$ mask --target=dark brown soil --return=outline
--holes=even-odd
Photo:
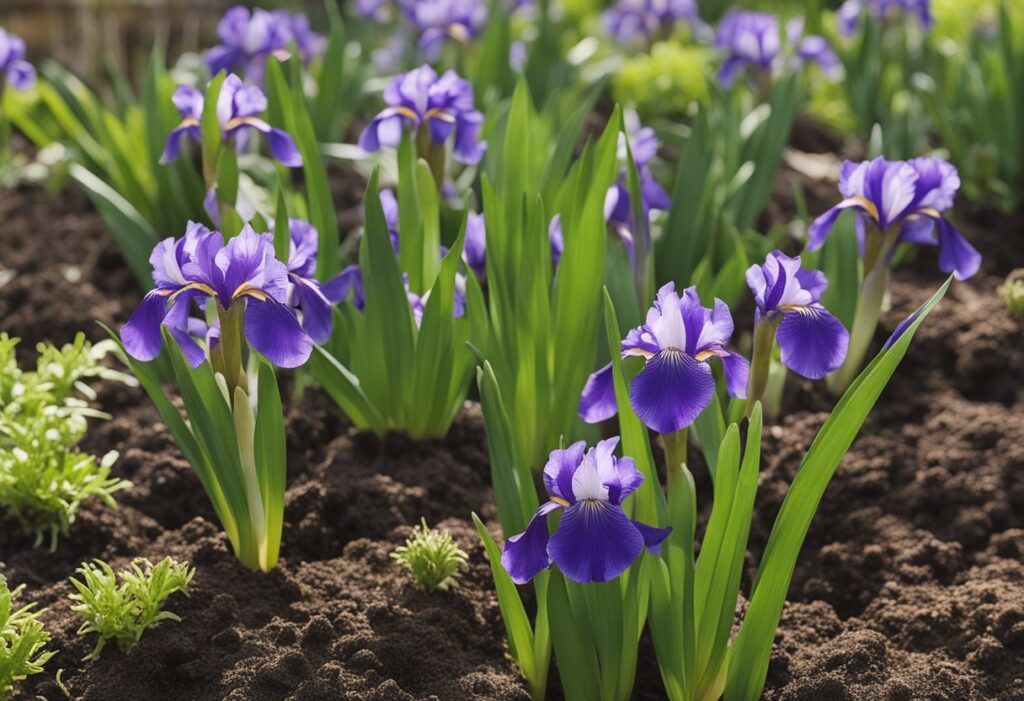
[[[117,474],[135,482],[116,512],[89,504],[55,554],[40,551],[11,529],[0,530],[0,571],[50,610],[44,617],[60,653],[47,667],[51,674],[61,667],[72,699],[126,701],[480,699],[528,699],[508,652],[485,558],[468,518],[473,510],[495,521],[480,410],[468,405],[446,440],[424,444],[394,436],[382,441],[354,430],[322,392],[312,391],[288,406],[289,480],[282,564],[271,574],[248,573],[232,557],[200,486],[141,391],[105,385],[99,401],[116,419],[96,424],[84,447],[97,453],[118,448]],[[764,697],[775,701],[1024,699],[1024,428],[1021,415],[1024,337],[995,294],[1001,276],[1024,263],[1020,223],[969,214],[984,225],[968,232],[987,258],[977,280],[957,285],[920,331],[906,359],[827,491],[796,570]],[[0,329],[30,340],[64,341],[97,319],[123,321],[139,295],[98,220],[77,196],[24,191],[0,194],[2,264],[18,275],[0,288]],[[168,605],[185,620],[152,629],[129,656],[110,649],[99,663],[81,663],[91,643],[74,635],[77,624],[67,607],[67,577],[84,558],[102,557],[118,567],[134,556],[165,557],[188,558],[198,569],[190,598],[176,596]],[[785,489],[831,404],[821,385],[790,381],[784,419],[769,429],[748,569],[751,576]],[[450,529],[471,560],[458,588],[444,594],[421,594],[388,555],[421,517]],[[892,311],[886,315],[878,342],[940,282],[932,254],[895,274]],[[641,654],[637,699],[662,699],[651,654]],[[54,683],[40,675],[17,698],[65,699]],[[61,267],[76,262],[81,282],[68,282]]]

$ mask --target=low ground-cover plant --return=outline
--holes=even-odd
[[[68,596],[74,602],[71,609],[82,617],[83,622],[77,631],[79,635],[97,634],[96,647],[83,659],[98,660],[108,642],[114,641],[122,652],[127,653],[134,647],[149,628],[163,621],[181,622],[180,616],[162,609],[164,602],[175,593],[188,594],[188,587],[195,573],[195,568],[167,557],[155,565],[145,559],[138,559],[131,562],[128,568],[116,573],[106,562],[83,563],[77,570],[78,577],[69,579],[77,591]]]
[[[446,590],[457,585],[458,574],[467,561],[468,556],[453,540],[449,531],[428,528],[426,519],[422,519],[420,527],[414,527],[413,534],[403,545],[396,548],[391,557],[405,567],[415,580],[418,586],[427,591]]]
[[[16,608],[13,602],[24,590],[24,586],[17,587],[12,591],[4,577],[0,574],[0,701],[7,701],[12,697],[16,683],[36,674],[42,673],[46,664],[57,652],[46,649],[51,637],[38,618],[46,609],[39,609],[32,603]]]
[[[88,380],[130,381],[132,379],[99,364],[111,346],[107,342],[93,347],[80,333],[74,343],[62,347],[40,344],[36,371],[20,371],[14,355],[18,341],[0,333],[0,513],[34,538],[37,546],[47,540],[52,551],[60,536],[67,536],[81,503],[94,499],[116,509],[114,494],[131,486],[129,482],[111,476],[111,468],[118,456],[114,450],[99,458],[77,450],[76,446],[87,431],[87,418],[110,418],[90,407],[88,400],[95,397]]]

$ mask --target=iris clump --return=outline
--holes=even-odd
[[[427,591],[443,591],[457,585],[458,572],[467,564],[468,556],[453,540],[449,531],[442,531],[428,527],[424,518],[419,528],[414,528],[412,536],[406,540],[405,544],[395,549],[391,556],[411,573],[419,587]]]
[[[695,35],[702,36],[708,31],[706,25],[701,21],[697,4],[694,0],[619,0],[613,6],[605,11],[602,16],[605,30],[619,42],[626,45],[642,45],[660,38],[667,38],[672,34],[679,23],[688,24]]]
[[[934,26],[934,18],[931,11],[931,0],[846,0],[839,8],[837,12],[838,27],[841,34],[849,36],[855,33],[865,15],[875,22],[884,22],[901,15],[912,15],[917,21],[922,29],[929,30]]]
[[[148,629],[164,621],[180,622],[181,618],[173,612],[163,610],[164,602],[175,593],[188,594],[188,587],[195,574],[195,569],[168,556],[155,565],[146,559],[135,559],[127,568],[116,573],[106,562],[84,563],[76,570],[78,577],[71,577],[70,582],[77,591],[68,596],[73,603],[71,609],[84,620],[77,632],[80,636],[94,634],[98,636],[95,647],[84,659],[98,661],[107,644],[114,641],[122,652],[127,653],[135,646]]]
[[[644,479],[631,458],[614,456],[614,450],[619,441],[618,437],[602,441],[588,450],[584,441],[552,452],[543,474],[549,500],[541,505],[525,531],[509,538],[500,560],[516,584],[525,584],[553,562],[569,580],[579,583],[606,582],[619,576],[638,558],[645,547],[656,556],[672,528],[660,528],[629,519],[621,503],[640,487]],[[549,537],[547,515],[563,509],[558,528]]]

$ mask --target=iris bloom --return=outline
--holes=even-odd
[[[306,64],[322,52],[326,44],[325,39],[312,31],[305,15],[283,11],[270,12],[256,7],[251,12],[244,6],[236,6],[227,10],[218,24],[217,31],[221,44],[208,51],[203,59],[214,76],[222,70],[242,70],[247,78],[261,84],[267,57],[276,54],[286,55],[290,43],[294,41],[303,60]]]
[[[418,129],[431,144],[443,147],[449,138],[454,137],[454,156],[459,162],[470,165],[478,163],[486,149],[486,143],[478,138],[484,115],[474,109],[473,85],[450,70],[440,77],[428,64],[394,78],[384,91],[384,99],[389,106],[378,114],[362,132],[358,145],[366,152],[376,152],[383,146],[398,147],[405,128]]]
[[[700,18],[697,3],[693,0],[619,0],[614,6],[603,13],[602,19],[607,33],[623,44],[647,43],[660,37],[664,38],[671,34],[678,22],[688,22],[696,34],[702,34],[707,30]]]
[[[36,75],[35,68],[25,60],[26,52],[25,42],[19,37],[9,33],[0,27],[0,93],[1,95],[4,79],[15,90],[20,92],[28,89],[35,83]]]
[[[466,223],[466,230],[462,257],[467,266],[474,271],[479,280],[483,281],[486,277],[486,226],[484,216],[473,212],[469,212]]]
[[[302,314],[301,319],[302,327],[316,343],[325,343],[330,337],[333,326],[331,303],[327,298],[315,276],[319,242],[319,236],[315,227],[308,222],[296,219],[289,219],[290,251],[287,264],[289,288],[288,300],[291,307],[301,309]]]
[[[662,434],[673,433],[691,424],[710,403],[715,392],[715,381],[709,361],[714,358],[721,359],[729,395],[739,398],[745,398],[749,367],[744,357],[726,347],[735,327],[727,304],[716,298],[713,308],[703,308],[695,287],[688,287],[680,298],[671,282],[660,289],[643,325],[631,330],[621,344],[621,357],[638,356],[645,359],[645,368],[631,381],[630,404],[636,414],[648,427]],[[612,417],[617,413],[611,363],[590,376],[583,391],[579,406],[581,418],[590,423],[596,423]]]
[[[585,441],[578,442],[563,450],[552,451],[544,470],[544,483],[550,499],[541,505],[524,532],[507,539],[501,558],[502,564],[517,584],[525,584],[553,562],[566,577],[575,582],[584,583],[609,581],[619,576],[637,559],[645,546],[657,557],[664,541],[671,532],[672,528],[659,528],[632,520],[626,514],[620,504],[642,485],[644,477],[630,457],[616,458],[613,452],[620,438],[616,437],[601,442],[585,452]],[[557,530],[549,537],[547,515],[564,508]]]
[[[487,3],[483,0],[397,0],[401,10],[413,25],[422,33],[419,44],[422,54],[431,61],[438,58],[445,40],[452,39],[463,44],[468,42],[479,35],[486,25],[488,14]]]
[[[217,116],[225,143],[233,141],[239,150],[244,150],[249,134],[253,131],[265,134],[272,157],[287,167],[301,167],[302,157],[290,135],[283,130],[272,127],[258,116],[267,109],[267,98],[261,89],[253,85],[245,85],[237,75],[229,74],[224,81],[217,102]],[[169,135],[161,161],[167,163],[176,160],[180,153],[182,140],[187,134],[198,144],[201,140],[201,123],[204,107],[204,94],[192,86],[182,85],[175,90],[172,99],[183,120]]]
[[[784,65],[783,41],[778,17],[772,14],[732,10],[719,23],[714,45],[725,54],[726,58],[719,71],[718,78],[723,87],[730,88],[741,70],[748,69],[763,79],[770,78],[775,71]],[[786,24],[786,38],[794,50],[797,64],[811,60],[828,72],[836,70],[840,64],[839,60],[823,37],[816,35],[803,35],[803,18],[795,18]]]
[[[837,12],[837,19],[840,33],[844,36],[851,36],[856,30],[861,16],[867,10],[877,21],[882,22],[896,15],[907,14],[912,14],[916,16],[923,30],[930,30],[934,24],[934,19],[931,12],[930,0],[847,0],[839,8]]]
[[[763,265],[753,265],[746,271],[746,281],[757,302],[756,326],[766,325],[779,343],[782,363],[801,376],[811,379],[820,379],[842,366],[850,339],[848,331],[819,301],[829,283],[822,272],[802,269],[800,257],[789,257],[776,250],[770,253]]]
[[[940,271],[954,274],[957,279],[964,280],[974,275],[980,267],[981,256],[966,240],[953,224],[942,216],[953,204],[960,182],[956,168],[945,160],[923,157],[905,161],[889,161],[880,157],[859,163],[844,162],[840,176],[839,189],[844,199],[816,219],[808,229],[808,249],[815,250],[823,245],[836,220],[844,209],[854,209],[857,213],[858,234],[868,270],[878,259],[887,264],[898,242],[938,245]]]
[[[225,245],[222,235],[190,221],[184,237],[176,241],[170,237],[157,244],[150,258],[156,288],[148,293],[121,330],[121,337],[128,353],[137,360],[147,361],[158,357],[163,341],[161,327],[166,324],[194,367],[204,362],[205,353],[190,335],[182,329],[187,327],[190,303],[195,300],[213,300],[217,305],[223,335],[226,312],[240,314],[245,338],[252,347],[275,365],[288,368],[300,366],[309,358],[313,343],[288,303],[289,279],[288,267],[275,257],[272,234],[256,234],[249,226]]]

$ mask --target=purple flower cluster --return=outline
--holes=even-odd
[[[2,88],[4,81],[17,91],[25,91],[35,83],[36,75],[35,68],[25,60],[26,52],[25,42],[21,38],[7,32],[0,27],[0,94],[2,94]]]
[[[666,36],[672,32],[678,22],[688,22],[695,34],[702,35],[708,30],[700,18],[697,3],[693,0],[619,0],[613,7],[605,11],[602,17],[605,30],[618,41],[624,44],[648,43],[659,36]]]
[[[837,12],[839,31],[844,36],[850,36],[856,32],[861,16],[866,12],[870,14],[879,22],[884,22],[896,15],[911,14],[916,16],[922,28],[928,31],[934,24],[934,19],[931,12],[930,0],[846,0]]]
[[[480,35],[486,25],[488,17],[488,7],[485,0],[397,0],[402,12],[421,33],[419,45],[422,53],[429,60],[434,60],[439,56],[445,40],[451,39],[464,44]]]
[[[280,367],[296,367],[308,360],[314,341],[303,327],[295,311],[288,303],[293,279],[288,265],[275,258],[272,234],[256,234],[249,226],[226,244],[220,233],[190,221],[184,236],[178,240],[169,237],[156,246],[150,258],[156,288],[148,293],[121,330],[121,337],[127,351],[134,358],[145,361],[154,359],[159,353],[163,342],[162,327],[166,326],[194,367],[205,361],[206,354],[189,332],[189,319],[192,302],[214,301],[221,312],[243,305],[244,309],[244,335],[252,348]],[[300,293],[303,303],[309,298]]]
[[[724,17],[718,27],[714,45],[727,56],[719,71],[719,82],[726,88],[731,86],[740,72],[746,69],[757,75],[769,76],[786,64],[779,18],[773,14],[732,10]],[[786,24],[786,39],[793,48],[796,64],[812,60],[829,73],[837,69],[841,63],[824,38],[817,35],[803,35],[803,18],[794,18]]]
[[[868,226],[880,233],[885,239],[882,252],[888,263],[897,243],[913,243],[939,246],[939,268],[963,280],[972,277],[980,267],[981,255],[942,214],[952,208],[960,182],[956,168],[945,160],[923,157],[905,161],[889,161],[881,157],[860,163],[844,162],[841,170],[839,188],[844,199],[816,219],[808,229],[808,248],[813,251],[823,245],[837,218],[846,209],[856,210],[858,236],[863,254]]]
[[[360,136],[359,145],[365,152],[376,152],[383,146],[396,147],[400,143],[403,131],[407,128],[427,130],[431,144],[442,146],[452,137],[454,141],[453,154],[459,162],[470,165],[478,163],[486,150],[487,142],[479,140],[479,132],[483,122],[483,115],[474,108],[473,85],[450,70],[440,77],[428,64],[394,78],[384,90],[384,99],[388,106],[367,125]]]
[[[551,452],[542,477],[550,499],[540,506],[524,532],[508,538],[501,557],[502,564],[517,584],[525,584],[553,562],[569,580],[581,583],[604,582],[618,577],[637,559],[645,547],[656,555],[672,529],[655,527],[630,519],[621,506],[622,502],[642,485],[644,477],[630,457],[615,458],[614,451],[619,439],[615,437],[600,442],[588,451],[582,441],[561,450]],[[564,509],[557,529],[549,536],[547,515]]]
[[[769,254],[763,265],[753,265],[746,271],[746,281],[756,301],[756,324],[766,323],[778,324],[775,336],[780,348],[782,364],[802,376],[811,379],[820,379],[839,368],[845,359],[849,342],[849,332],[819,301],[829,283],[822,272],[802,269],[800,257],[789,257],[776,250]]]
[[[717,298],[712,308],[703,307],[695,287],[688,287],[680,298],[672,282],[660,289],[643,325],[631,330],[621,344],[621,357],[637,356],[645,359],[645,368],[631,381],[630,404],[636,414],[647,426],[660,433],[673,433],[691,424],[712,401],[716,382],[708,361],[717,357],[722,363],[729,395],[739,398],[745,398],[749,367],[746,358],[727,348],[734,329],[732,317],[727,305]],[[617,414],[611,363],[590,376],[582,394],[579,407],[581,418],[590,423],[598,423]]]
[[[267,108],[267,99],[262,90],[254,85],[245,85],[237,75],[231,74],[224,80],[216,106],[218,122],[221,128],[224,142],[234,142],[239,151],[244,149],[250,132],[254,131],[266,135],[271,155],[278,161],[287,167],[301,167],[302,157],[290,135],[281,129],[272,127],[259,117]],[[204,94],[192,86],[182,85],[175,90],[172,100],[182,117],[182,122],[169,135],[161,161],[165,163],[176,160],[179,156],[183,137],[187,135],[199,144],[201,140],[201,121],[204,109]]]
[[[294,41],[303,62],[308,63],[321,54],[326,46],[325,38],[311,30],[308,18],[304,14],[285,11],[268,11],[257,7],[251,11],[243,6],[235,6],[226,11],[218,25],[217,31],[221,44],[209,50],[203,58],[214,76],[222,70],[231,71],[241,70],[249,80],[262,84],[265,63],[268,57],[275,54],[286,55],[290,45]]]

